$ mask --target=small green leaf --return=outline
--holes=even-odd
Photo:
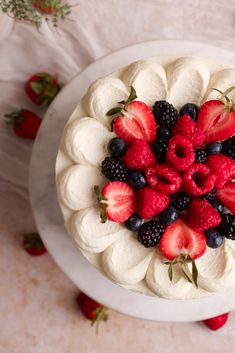
[[[173,267],[172,263],[170,263],[168,269],[168,276],[170,281],[172,282],[173,278]]]
[[[119,101],[118,104],[121,104],[123,105],[127,102],[123,100],[121,100],[123,101]]]
[[[192,280],[191,279],[184,270],[182,267],[182,271],[184,275],[188,282],[192,283]]]
[[[130,94],[128,98],[125,103],[125,109],[129,104],[129,103],[133,101],[133,100],[137,98],[137,95],[135,90],[133,86],[129,87],[131,88]]]
[[[122,108],[120,107],[116,107],[111,109],[106,113],[107,116],[111,116],[122,112]]]
[[[34,92],[38,95],[43,91],[43,85],[39,82],[32,82],[31,81],[30,86]]]
[[[198,271],[195,261],[192,261],[192,275],[193,281],[196,287],[198,287],[197,281],[198,279]]]

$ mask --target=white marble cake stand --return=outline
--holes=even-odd
[[[235,61],[235,55],[226,51],[200,43],[180,41],[156,41],[138,44],[115,52],[100,59],[89,66],[69,83],[60,93],[50,106],[45,116],[35,143],[32,156],[30,172],[30,190],[31,202],[37,226],[41,236],[47,248],[57,264],[79,288],[90,296],[109,307],[123,313],[140,318],[162,321],[197,321],[229,311],[235,308],[235,289],[221,294],[217,294],[207,298],[191,300],[168,300],[156,297],[152,297],[131,291],[114,284],[105,277],[84,258],[74,242],[67,234],[63,224],[63,219],[58,205],[55,186],[55,175],[54,170],[59,141],[64,126],[80,99],[86,91],[90,83],[99,77],[106,75],[133,61],[153,56],[174,55],[198,55],[210,58],[233,65]]]

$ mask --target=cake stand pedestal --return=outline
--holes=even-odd
[[[113,283],[103,275],[84,258],[74,242],[68,235],[63,225],[63,218],[57,200],[55,184],[55,162],[61,135],[65,124],[79,101],[86,91],[91,82],[98,78],[106,75],[134,61],[153,56],[176,55],[197,55],[210,58],[234,66],[235,54],[202,43],[179,41],[155,41],[138,44],[115,52],[100,59],[89,66],[69,83],[59,94],[50,106],[45,116],[34,145],[30,169],[30,198],[38,230],[48,250],[57,264],[64,272],[80,289],[93,298],[107,306],[122,313],[140,318],[161,321],[197,321],[229,311],[235,308],[235,289],[206,298],[190,300],[170,300],[145,295],[125,289]]]

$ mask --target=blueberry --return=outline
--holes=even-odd
[[[169,129],[167,128],[159,127],[157,130],[157,138],[162,138],[169,139],[171,135],[171,133]]]
[[[193,121],[197,121],[198,117],[198,114],[199,110],[198,106],[192,103],[187,103],[181,107],[180,112],[180,116],[187,115],[189,115]]]
[[[214,230],[209,230],[205,232],[206,237],[207,241],[207,246],[213,248],[217,248],[221,246],[223,244],[224,240],[224,236],[220,234],[217,230],[213,229]]]
[[[146,180],[144,174],[138,171],[133,171],[129,173],[129,176],[128,181],[131,186],[136,189],[139,189],[144,187],[145,185],[146,187]]]
[[[210,201],[211,205],[220,213],[223,214],[224,212],[224,206],[216,197],[214,200]]]
[[[159,218],[164,227],[170,224],[175,221],[178,217],[178,211],[173,207],[169,207],[159,214]]]
[[[119,138],[114,138],[110,140],[108,146],[108,152],[109,152],[111,156],[115,157],[119,157],[123,155],[127,149],[127,145],[126,145],[125,141]]]
[[[209,143],[206,147],[206,151],[208,155],[215,154],[219,154],[222,150],[222,144],[218,142],[212,142],[214,143]]]
[[[125,223],[125,226],[130,230],[134,231],[138,231],[143,223],[145,221],[139,217],[137,213],[133,213]]]

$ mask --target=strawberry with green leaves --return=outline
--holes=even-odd
[[[25,91],[28,96],[31,100],[34,103],[38,105],[49,105],[58,93],[60,89],[56,76],[53,76],[47,73],[41,72],[43,73],[37,73],[30,77],[26,83],[25,84]]]
[[[38,256],[43,255],[47,251],[38,233],[28,233],[30,234],[25,234],[23,240],[23,247],[27,253],[31,255],[32,256]]]
[[[41,123],[41,119],[34,113],[28,110],[24,109],[22,109],[22,110],[10,113],[5,115],[5,118],[6,124],[12,125],[13,127],[14,132],[17,136],[25,139],[29,139],[34,140],[36,136],[39,129]]]

